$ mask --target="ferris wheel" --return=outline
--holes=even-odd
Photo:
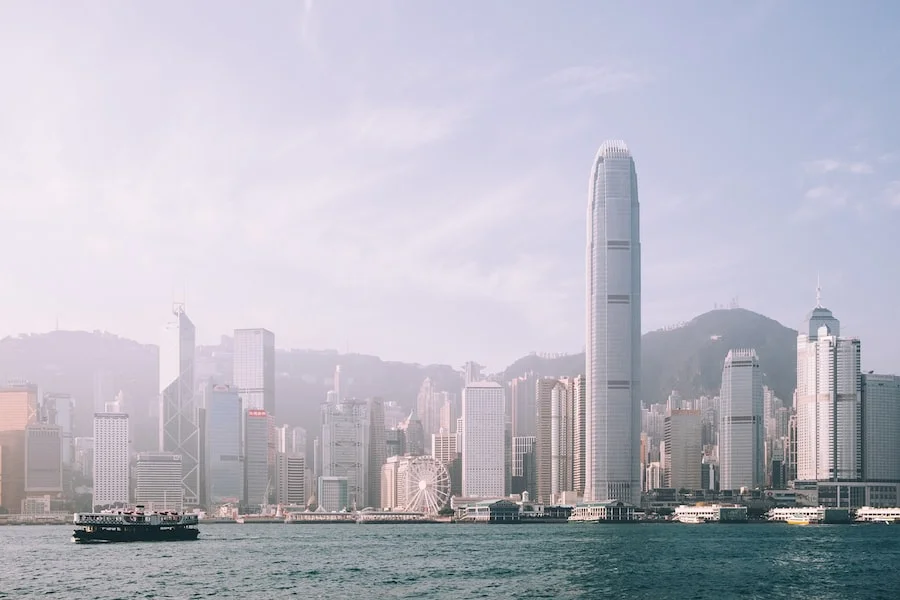
[[[419,512],[431,515],[435,515],[446,506],[450,496],[450,477],[447,469],[441,462],[431,457],[422,456],[413,458],[400,467],[406,472],[400,474],[400,478],[405,484],[405,501],[404,506],[405,510]]]

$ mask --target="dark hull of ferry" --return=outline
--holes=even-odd
[[[73,541],[77,543],[103,543],[126,542],[159,541],[192,541],[198,538],[199,530],[195,528],[159,528],[142,526],[138,527],[121,529],[117,528],[106,528],[90,530],[76,530],[73,534]]]

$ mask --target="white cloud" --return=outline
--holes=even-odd
[[[855,174],[871,174],[875,171],[871,165],[865,162],[860,162],[842,161],[834,159],[821,159],[808,162],[804,164],[805,171],[811,174],[816,174],[820,175],[829,173],[844,172]]]
[[[884,198],[889,206],[900,209],[900,181],[893,181],[888,184],[883,193]]]
[[[566,67],[550,75],[544,80],[545,84],[558,88],[564,93],[571,96],[600,95],[619,92],[647,82],[649,79],[644,73],[607,66],[598,66],[581,65]]]

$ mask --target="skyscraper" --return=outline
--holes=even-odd
[[[62,474],[62,428],[57,425],[39,423],[26,426],[26,442],[25,465],[26,472],[25,487],[26,495],[59,494],[63,491]]]
[[[868,481],[879,482],[900,481],[900,455],[897,450],[900,446],[900,376],[892,375],[869,374],[862,374],[863,458],[864,478]]]
[[[506,428],[504,387],[494,382],[469,383],[463,390],[462,405],[462,495],[470,497],[482,497],[491,498],[504,496],[506,484],[505,459],[505,442]]]
[[[680,489],[684,488],[692,491],[701,489],[701,462],[702,458],[701,437],[701,420],[699,411],[691,410],[672,410],[664,422],[664,432],[665,468],[664,473],[665,487]]]
[[[169,452],[182,456],[182,483],[184,490],[184,505],[197,506],[200,501],[200,436],[198,403],[194,393],[195,327],[184,311],[184,304],[176,303],[173,307],[174,319],[166,325],[159,351],[160,417],[160,452]]]
[[[37,386],[30,384],[0,388],[0,505],[13,514],[19,513],[25,496],[26,427],[38,422]]]
[[[96,413],[94,417],[94,442],[93,465],[94,480],[93,493],[93,504],[94,508],[122,504],[127,504],[129,500],[129,416],[124,413]]]
[[[589,186],[586,261],[586,301],[587,308],[586,371],[585,501],[619,500],[636,504],[640,502],[640,408],[641,260],[637,176],[632,155],[623,141],[607,141],[602,144],[594,161]]]
[[[720,488],[724,490],[746,487],[752,489],[763,486],[765,482],[762,372],[760,371],[758,358],[754,350],[730,350],[727,355],[724,364],[720,396],[719,435]]]
[[[205,450],[207,474],[206,478],[208,503],[212,506],[229,503],[239,504],[243,496],[244,479],[243,432],[243,421],[242,402],[235,386],[216,385],[211,387],[207,396],[205,415],[206,421]]]
[[[361,509],[367,506],[369,498],[367,485],[369,481],[368,473],[370,468],[370,439],[371,435],[368,404],[357,400],[347,399],[335,404],[322,404],[322,472],[325,478],[342,477],[346,481],[349,506]],[[383,425],[383,409],[380,419]],[[378,473],[380,486],[380,464]]]
[[[245,412],[244,435],[244,502],[246,506],[254,511],[268,504],[272,483],[270,479],[270,474],[268,458],[269,452],[269,432],[271,428],[271,419],[264,410],[252,409]]]
[[[242,398],[244,410],[265,410],[269,416],[275,417],[275,350],[274,333],[265,329],[235,329],[234,334],[233,380]]]
[[[134,502],[144,506],[151,510],[174,510],[179,511],[183,509],[183,487],[181,483],[182,468],[180,455],[166,452],[143,452],[137,454],[134,472],[135,479]]]
[[[821,305],[821,296],[817,293],[817,304],[799,331],[797,342],[797,388],[796,392],[797,422],[797,479],[805,481],[852,481],[862,479],[860,340],[840,337],[840,323],[829,310]]]

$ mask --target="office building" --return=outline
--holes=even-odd
[[[869,373],[862,375],[862,441],[863,469],[865,481],[874,482],[900,482],[900,376],[892,375],[882,375]]]
[[[368,464],[365,475],[367,479],[366,490],[367,497],[366,506],[373,507],[379,507],[381,499],[381,468],[387,459],[386,433],[384,421],[384,410],[383,401],[379,398],[369,398],[367,402],[367,415],[366,424],[368,428],[367,442],[369,446],[367,453]]]
[[[492,498],[504,496],[506,479],[505,464],[505,442],[506,428],[504,387],[494,382],[475,382],[467,385],[463,390],[462,403],[462,492],[463,496]]]
[[[758,358],[754,350],[731,350],[726,357],[723,370],[719,412],[719,449],[720,487],[724,490],[736,490],[742,488],[755,489],[765,485],[763,405],[762,374],[760,370]]]
[[[255,329],[235,329],[234,334],[233,380],[242,398],[245,410],[264,410],[272,417],[276,416],[275,405],[275,348],[274,333],[265,329],[257,328]]]
[[[536,489],[532,499],[541,502],[550,503],[552,491],[551,484],[552,452],[552,417],[554,398],[554,391],[562,385],[557,379],[545,377],[535,380],[535,433]]]
[[[587,392],[586,423],[585,500],[601,502],[615,500],[639,504],[641,483],[640,462],[641,260],[637,177],[633,157],[623,141],[606,141],[599,149],[592,167],[588,208],[587,282],[586,388]]]
[[[515,436],[513,440],[513,452],[511,493],[516,494],[528,492],[530,499],[537,499],[536,455],[535,457],[536,436]]]
[[[535,404],[536,398],[536,385],[534,377],[526,375],[515,378],[509,382],[509,386],[512,432],[514,437],[536,436],[536,408]]]
[[[31,384],[13,385],[0,388],[0,505],[10,513],[15,514],[20,512],[25,495],[26,475],[25,470],[26,453],[25,430],[27,426],[38,422],[39,413],[37,387]]]
[[[169,510],[180,511],[184,508],[183,495],[183,487],[181,483],[182,468],[180,455],[166,452],[142,452],[137,454],[134,473],[135,480],[134,503],[145,507],[151,510]]]
[[[44,421],[52,425],[57,425],[61,428],[62,442],[62,460],[64,465],[71,466],[74,459],[74,422],[75,400],[70,394],[48,394],[43,395],[42,406],[45,416]]]
[[[201,448],[198,398],[195,397],[194,367],[195,363],[195,327],[184,311],[184,304],[174,304],[173,309],[174,319],[166,325],[159,351],[160,417],[160,440],[159,451],[181,455],[183,496],[185,506],[199,506],[201,493],[201,467],[200,462]]]
[[[244,437],[244,503],[247,509],[251,511],[261,510],[263,506],[269,504],[269,496],[272,491],[271,487],[269,463],[269,435],[271,427],[271,419],[265,410],[252,409],[245,412]]]
[[[205,452],[207,501],[210,506],[225,504],[240,504],[244,494],[243,420],[242,401],[235,386],[215,385],[208,390],[205,412]]]
[[[305,497],[306,487],[305,479],[306,475],[306,461],[304,455],[281,452],[276,453],[275,472],[276,504],[284,506],[292,505],[297,506],[305,505],[307,498]]]
[[[586,394],[586,379],[584,375],[578,375],[574,379],[570,390],[572,407],[572,443],[571,447],[572,485],[577,497],[583,497],[585,488],[586,442],[587,425],[586,416],[587,399]]]
[[[317,495],[318,507],[323,510],[329,512],[335,512],[352,509],[352,505],[349,498],[349,482],[347,477],[335,476],[322,476],[318,478]]]
[[[50,494],[59,494],[63,492],[62,475],[62,429],[57,425],[51,425],[43,423],[36,423],[26,426],[25,479],[25,490],[26,496],[32,496]]]
[[[797,380],[796,401],[797,425],[797,479],[803,481],[852,481],[862,479],[861,391],[860,344],[858,339],[840,337],[840,324],[831,311],[821,305],[821,295],[817,292],[817,305],[809,314],[798,335],[797,346]]]
[[[127,505],[129,501],[130,480],[129,475],[129,416],[124,413],[97,413],[94,417],[93,472],[94,476],[93,497],[93,505],[95,509],[120,505]]]
[[[370,439],[369,408],[367,403],[350,399],[336,403],[322,405],[322,445],[323,459],[322,472],[325,477],[341,477],[346,480],[348,499],[351,507],[361,509],[368,505],[368,475],[370,467]],[[377,472],[380,476],[380,465]]]
[[[701,421],[700,412],[696,410],[672,410],[670,415],[665,418],[664,426],[665,472],[665,487],[679,489],[686,489],[692,491],[701,489],[701,465],[702,457],[701,434]]]

